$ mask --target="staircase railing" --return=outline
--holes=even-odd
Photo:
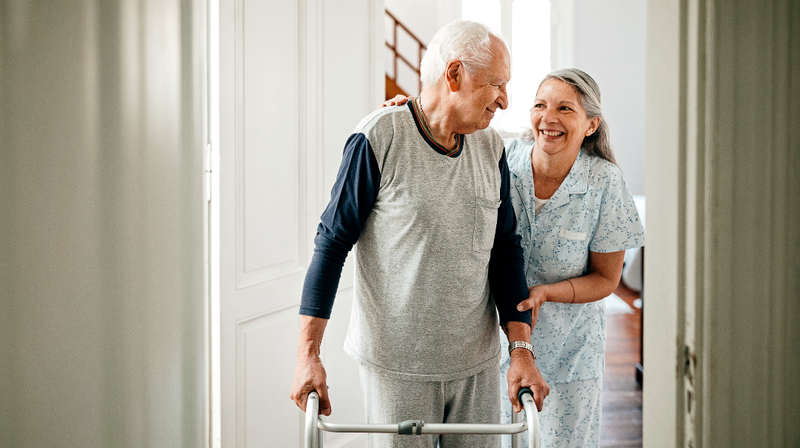
[[[393,23],[392,29],[393,39],[393,43],[386,42],[386,46],[393,52],[393,76],[386,75],[388,79],[397,84],[398,72],[398,61],[402,61],[406,65],[418,75],[418,91],[421,92],[422,86],[422,82],[420,78],[420,63],[424,53],[427,49],[427,46],[390,12],[386,10],[388,17],[392,19]],[[418,56],[416,64],[411,63],[408,59],[398,52],[398,28],[401,28],[411,39],[417,43]]]

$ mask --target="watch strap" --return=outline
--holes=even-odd
[[[511,351],[517,348],[522,348],[526,349],[532,353],[535,360],[536,358],[536,354],[533,345],[526,341],[514,341],[509,343],[508,350],[510,356]]]

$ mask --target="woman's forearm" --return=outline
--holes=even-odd
[[[584,276],[577,277],[548,285],[548,302],[573,303],[588,303],[600,300],[610,295],[616,288],[619,279],[615,282],[597,273],[591,273]]]
[[[588,303],[600,300],[610,295],[616,288],[620,280],[624,258],[624,251],[607,253],[589,252],[589,274],[548,285],[548,297],[547,301],[565,303]]]

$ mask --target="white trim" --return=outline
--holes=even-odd
[[[680,94],[682,84],[680,68],[680,26],[681,14],[679,1],[649,0],[647,7],[646,113],[646,171],[645,184],[648,225],[646,229],[644,294],[643,299],[644,324],[643,446],[678,447],[679,416],[678,404],[682,399],[682,383],[678,382],[679,349],[683,344],[678,331],[679,309],[682,298],[681,284],[683,260],[679,253],[683,238],[680,221],[680,175],[681,143],[679,138],[682,127]]]
[[[551,70],[573,67],[575,42],[574,44],[574,21],[575,17],[574,10],[574,0],[561,0],[555,1],[551,0]]]

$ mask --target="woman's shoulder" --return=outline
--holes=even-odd
[[[624,202],[632,202],[633,200],[623,172],[617,165],[598,156],[587,156],[588,188],[595,195],[600,195],[604,201],[611,200],[620,200]]]
[[[593,182],[604,180],[616,183],[621,181],[624,182],[624,177],[622,172],[617,165],[601,157],[594,155],[589,155],[584,153],[586,160],[586,164],[589,174],[590,181]]]
[[[533,144],[533,141],[528,142],[520,138],[505,138],[503,141],[505,148],[507,161],[509,166],[513,166],[519,163],[520,160],[524,158],[529,154],[530,148]]]

